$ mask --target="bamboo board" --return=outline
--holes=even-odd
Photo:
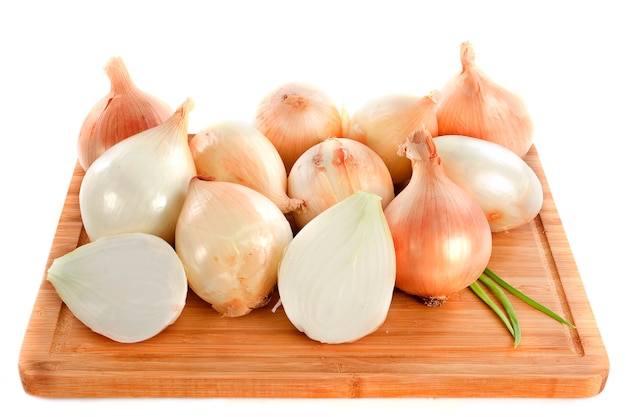
[[[562,325],[512,297],[522,328],[522,343],[514,349],[510,334],[491,310],[468,289],[452,297],[442,308],[425,307],[414,298],[396,290],[387,320],[376,332],[352,344],[328,345],[312,341],[293,327],[280,308],[273,314],[274,299],[265,307],[240,318],[223,318],[190,291],[187,304],[180,318],[162,333],[147,341],[134,344],[120,344],[92,332],[73,316],[44,277],[36,299],[19,358],[19,371],[24,390],[31,395],[43,397],[265,397],[282,398],[379,397],[503,397],[578,398],[595,396],[603,390],[609,371],[609,361],[535,147],[525,159],[541,179],[544,190],[544,206],[534,222],[512,231],[494,234],[492,258],[489,267],[519,289],[576,325],[575,330]],[[77,163],[47,262],[46,271],[54,259],[87,242],[78,208],[78,195],[83,172]]]

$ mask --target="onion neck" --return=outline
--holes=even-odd
[[[429,131],[423,127],[416,130],[409,135],[402,149],[405,155],[411,162],[413,173],[409,183],[420,181],[427,178],[428,184],[446,178],[445,171],[441,163],[441,159],[438,155],[436,147]]]
[[[473,68],[475,64],[475,52],[470,42],[464,42],[461,46],[460,52],[460,56],[462,67],[462,71],[465,72],[469,69]]]
[[[111,83],[111,91],[114,93],[119,93],[137,88],[131,78],[126,66],[120,57],[112,57],[107,63],[105,67],[105,72]]]

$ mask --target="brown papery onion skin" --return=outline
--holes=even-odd
[[[436,109],[439,92],[435,90],[423,97],[404,94],[390,94],[370,101],[356,110],[349,120],[349,130],[345,136],[363,143],[375,151],[384,161],[392,177],[394,184],[404,186],[411,176],[411,164],[408,159],[398,154],[398,149],[404,142],[409,134],[423,125],[430,133],[434,137],[439,135]]]
[[[281,156],[288,174],[298,157],[312,146],[330,137],[341,137],[344,120],[338,108],[329,96],[319,88],[309,84],[297,82],[290,82],[280,86],[265,96],[258,106],[254,119],[254,126],[272,142]]]
[[[78,142],[78,159],[82,168],[86,171],[93,161],[106,150],[120,141],[150,128],[160,125],[173,114],[173,110],[170,106],[160,99],[139,89],[133,82],[123,61],[120,57],[112,57],[106,64],[104,70],[111,83],[110,92],[96,103],[85,118],[80,128]]]
[[[470,42],[463,42],[461,46],[460,55],[462,66],[462,71],[445,84],[441,91],[437,116],[439,130],[438,135],[463,135],[487,140],[501,145],[509,149],[521,157],[525,156],[529,150],[533,141],[534,125],[525,104],[520,96],[508,90],[488,77],[482,70],[475,65],[475,52]]]
[[[422,128],[410,134],[400,151],[411,160],[413,171],[409,184],[391,201],[384,211],[393,237],[397,264],[396,287],[405,292],[420,297],[427,306],[440,306],[452,295],[467,287],[478,278],[489,262],[492,249],[492,237],[489,224],[479,204],[467,193],[448,178],[445,173],[432,138],[428,131]]]
[[[311,220],[329,207],[359,191],[369,191],[381,197],[382,209],[394,198],[394,186],[388,170],[382,159],[372,149],[357,141],[346,138],[329,138],[310,148],[301,155],[293,166],[288,178],[288,194],[291,198],[303,201],[305,205],[291,213],[298,228],[302,228]]]

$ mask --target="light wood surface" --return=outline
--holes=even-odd
[[[542,181],[545,196],[542,211],[532,223],[511,231],[494,234],[494,245],[490,268],[516,287],[577,325],[575,329],[565,327],[511,296],[521,322],[522,343],[514,349],[510,334],[495,315],[468,288],[453,297],[442,307],[429,309],[413,298],[396,290],[387,321],[374,333],[352,344],[326,345],[310,340],[289,323],[282,309],[272,312],[276,297],[266,307],[240,318],[223,318],[190,291],[184,312],[173,325],[152,339],[137,344],[121,344],[94,333],[77,320],[61,301],[44,275],[24,339],[18,365],[24,390],[31,395],[45,397],[418,397],[502,397],[575,398],[595,396],[603,390],[609,371],[609,360],[534,145],[526,159]],[[56,258],[88,241],[82,227],[78,203],[78,193],[83,172],[77,163],[46,267]]]

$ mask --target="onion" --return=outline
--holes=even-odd
[[[317,87],[305,83],[291,82],[280,86],[266,95],[259,104],[254,119],[254,126],[272,142],[281,156],[288,175],[296,159],[310,147],[330,137],[342,137],[343,116],[329,96]]]
[[[195,176],[189,183],[189,190],[177,222],[176,231],[176,251],[186,268],[190,288],[201,298],[212,305],[213,309],[225,316],[234,317],[242,316],[267,303],[276,284],[278,264],[286,247],[293,237],[289,222],[274,203],[262,194],[248,187],[236,183],[206,180]]]
[[[139,133],[116,144],[103,153],[87,170],[81,184],[79,195],[79,203],[83,224],[86,232],[92,242],[102,236],[124,233],[139,232],[154,234],[173,244],[176,222],[187,192],[189,181],[196,173],[194,162],[188,145],[188,114],[193,108],[194,104],[191,99],[187,99],[170,118],[160,125]]]
[[[159,125],[172,115],[173,109],[160,99],[139,89],[133,82],[123,61],[120,57],[112,57],[107,63],[104,69],[111,82],[110,92],[96,103],[85,118],[80,129],[78,141],[78,160],[83,169],[87,170],[91,163],[106,150],[118,142],[142,131]]]
[[[278,286],[280,301],[289,320],[297,329],[316,341],[332,344],[354,342],[375,331],[385,321],[391,303],[395,279],[395,258],[392,238],[383,213],[379,196],[365,191],[359,191],[331,207],[309,222],[294,238],[286,249],[278,271]]]
[[[401,151],[412,162],[413,172],[410,182],[386,207],[385,215],[392,233],[395,248],[397,268],[396,287],[404,292],[418,296],[429,306],[441,306],[452,295],[476,281],[488,264],[491,255],[492,237],[488,222],[479,204],[465,191],[446,176],[434,143],[428,131],[422,128],[411,133]]]
[[[95,332],[119,342],[128,343],[138,342],[154,337],[178,319],[185,305],[188,290],[185,271],[180,260],[170,245],[157,236],[140,233],[130,233],[105,237],[81,246],[53,261],[47,273],[47,279],[54,287],[59,296],[78,320]]]
[[[436,112],[437,91],[433,91],[429,95],[422,97],[404,94],[390,94],[373,100],[360,107],[349,120],[350,130],[344,135],[365,144],[372,149],[382,158],[388,169],[395,184],[404,185],[411,177],[411,165],[409,160],[398,154],[398,147],[402,145],[409,134],[423,125],[428,129],[432,136],[438,136],[438,128]]]
[[[497,143],[509,149],[521,157],[527,153],[532,143],[534,128],[531,118],[523,101],[519,96],[491,80],[484,72],[475,65],[475,52],[469,42],[463,42],[461,46],[461,54],[462,71],[454,77],[442,88],[437,113],[437,118],[439,130],[438,135],[461,135],[473,137]]]
[[[447,176],[467,192],[479,203],[489,222],[492,232],[506,231],[528,223],[537,216],[543,205],[543,190],[540,180],[530,166],[521,158],[509,149],[495,143],[475,138],[455,135],[444,135],[433,139]]]
[[[371,149],[365,145],[352,139],[342,138],[331,138],[311,147],[300,156],[294,165],[288,177],[288,193],[290,197],[304,201],[304,206],[292,213],[296,226],[301,228],[317,215],[336,203],[352,195],[357,191],[367,191],[380,195],[382,207],[386,207],[394,196],[394,186],[388,170],[381,158]]]
[[[283,213],[288,213],[301,206],[303,201],[289,198],[287,194],[287,177],[284,164],[274,145],[259,131],[250,124],[242,121],[230,120],[214,123],[200,130],[190,141],[190,147],[198,175],[212,178],[218,181],[225,181],[238,183],[249,187],[258,191],[270,199],[280,208]]]

